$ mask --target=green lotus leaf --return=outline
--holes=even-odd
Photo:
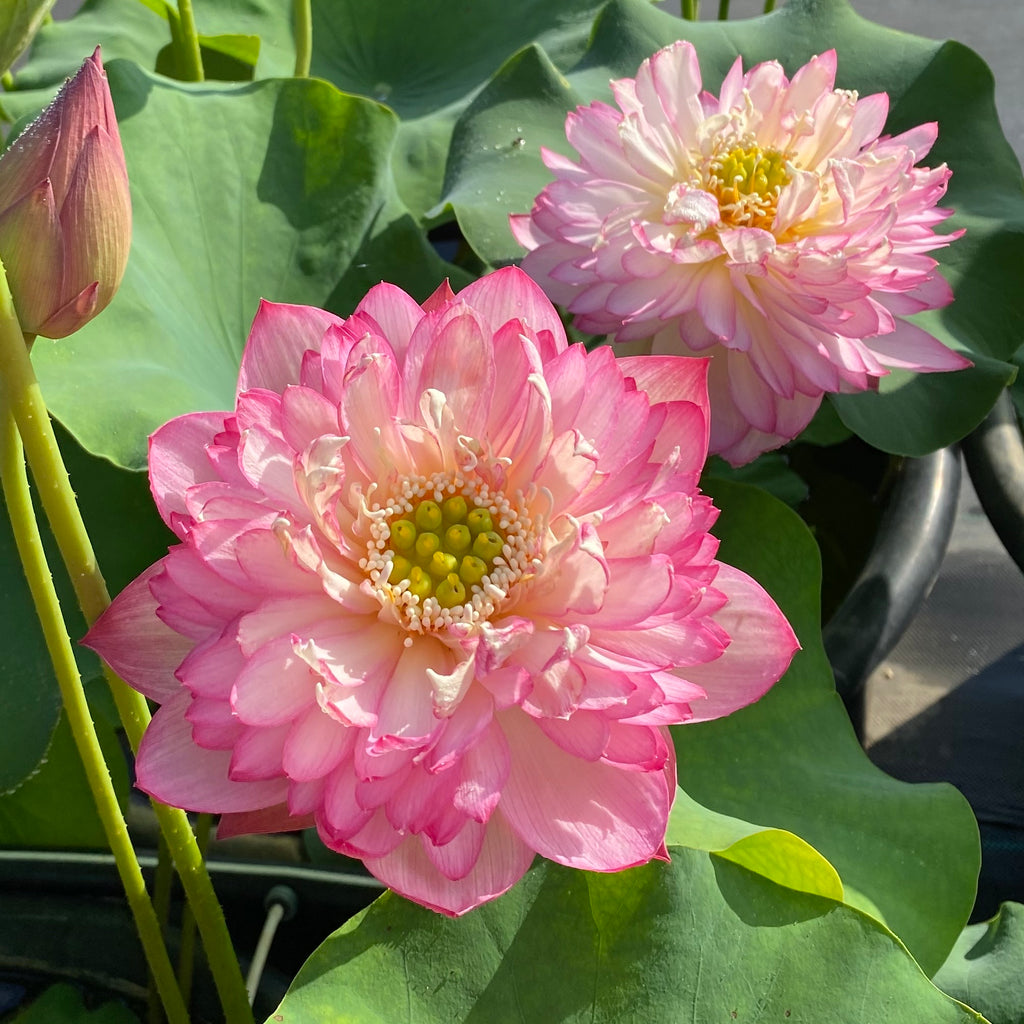
[[[495,1024],[557,1021],[561,1024],[658,1024],[681,1021],[782,1021],[800,1024],[907,1024],[910,1020],[938,1024],[983,1024],[982,1017],[945,995],[929,982],[897,939],[873,919],[832,899],[791,890],[716,854],[670,846],[672,860],[609,875],[575,871],[540,860],[506,896],[453,921],[388,893],[326,940],[299,971],[277,1013],[291,1024],[312,1024],[329,1019],[344,1024],[391,1024],[398,1019],[443,1024],[454,1020]]]
[[[86,0],[72,17],[53,22],[40,29],[31,50],[29,59],[16,75],[17,91],[54,90],[100,44],[105,63],[120,58],[131,60],[147,69],[155,70],[160,52],[171,40],[168,9],[176,16],[177,6],[162,0],[126,3],[122,0]],[[255,62],[257,78],[290,75],[294,69],[295,55],[291,21],[291,5],[274,0],[193,0],[192,5],[198,32],[205,36],[211,49],[230,54],[246,63]],[[242,42],[247,37],[258,37],[258,60],[251,41]],[[4,103],[16,103],[16,93],[4,96]]]
[[[11,848],[85,848],[108,849],[107,840],[86,779],[81,760],[66,718],[61,716],[53,732],[51,742],[38,769],[13,792],[0,796],[0,846]],[[98,738],[122,805],[126,802],[128,789],[127,767],[113,727],[101,719],[96,724]]]
[[[700,805],[682,790],[678,790],[670,816],[665,843],[718,854],[782,886],[840,901],[844,899],[843,884],[834,867],[819,853],[802,839],[782,829],[764,828],[714,812]]]
[[[395,154],[395,173],[401,198],[419,218],[438,202],[452,129],[458,115],[497,69],[514,51],[536,39],[560,68],[573,65],[584,51],[594,17],[604,0],[519,0],[512,4],[499,0],[476,0],[472,3],[447,5],[441,14],[437,6],[411,0],[390,0],[385,4],[368,4],[360,0],[322,0],[313,6],[313,74],[327,79],[345,91],[376,99],[394,109],[401,119]]]
[[[0,605],[3,609],[3,642],[0,646],[0,702],[4,708],[5,728],[4,756],[0,761],[0,794],[12,793],[36,770],[47,750],[60,713],[60,697],[17,551],[4,499],[0,494]]]
[[[761,491],[725,481],[706,480],[707,489],[723,512],[713,532],[722,539],[719,558],[748,572],[770,592],[789,619],[803,647],[785,677],[758,702],[718,721],[673,727],[680,785],[698,804],[732,818],[794,833],[827,859],[841,877],[846,902],[875,915],[900,937],[928,974],[933,973],[947,956],[973,905],[980,856],[977,826],[967,802],[948,785],[910,785],[890,778],[871,764],[858,742],[835,690],[821,641],[819,618],[819,557],[813,537],[793,512]]]
[[[950,995],[977,1008],[991,1024],[1019,1024],[1024,1018],[1024,971],[1020,970],[1024,962],[1024,905],[1007,901],[990,921],[968,926],[958,939],[948,959],[936,974],[934,980],[937,986]]]
[[[79,990],[65,981],[53,985],[38,996],[29,1007],[22,1010],[11,1020],[9,1024],[139,1024],[136,1015],[124,1004],[111,1001],[94,1008],[86,1005]]]

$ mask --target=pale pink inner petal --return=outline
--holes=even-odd
[[[318,678],[304,661],[296,655],[292,639],[283,637],[269,642],[251,657],[235,679],[231,694],[231,704],[239,718],[247,724],[258,726],[283,725],[316,704],[316,686]]]

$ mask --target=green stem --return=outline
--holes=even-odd
[[[311,64],[312,44],[312,21],[310,0],[293,0],[293,11],[296,54],[294,76],[304,78],[309,77]]]
[[[204,80],[204,75],[199,40],[194,17],[191,0],[178,0],[179,35],[177,40],[179,45],[180,68],[186,81],[200,82]]]
[[[178,979],[180,988],[186,1000],[190,999],[195,963],[196,920],[187,901],[182,912],[178,969]],[[197,819],[194,832],[201,855],[205,858],[209,843],[212,821],[211,814],[200,814]]]
[[[6,400],[0,410],[0,479],[15,540],[60,689],[62,701],[108,843],[114,858],[147,960],[169,1020],[187,1024],[188,1015],[144,881],[90,715],[65,624],[36,523],[20,439]]]
[[[17,423],[40,498],[86,620],[90,625],[111,602],[77,504],[14,310],[6,278],[0,264],[0,376]],[[154,801],[154,810],[196,918],[227,1024],[249,1024],[253,1021],[244,982],[221,909],[185,812]],[[130,743],[134,752],[151,717],[146,699],[105,668],[105,674]]]
[[[775,0],[765,0],[764,6],[763,10],[765,14],[770,13],[774,10],[775,6]]]
[[[166,939],[169,933],[169,922],[171,898],[174,876],[173,864],[165,841],[162,835],[158,837],[157,859],[153,884],[153,898],[154,908],[163,933]],[[147,1024],[165,1024],[160,1002],[154,998],[154,993],[150,991],[149,996]],[[187,1006],[190,1001],[190,994],[182,985],[179,971],[177,983]]]
[[[719,0],[718,16],[718,20],[728,20],[729,16],[730,0]]]
[[[681,14],[684,19],[696,21],[698,17],[699,0],[682,0],[681,5]]]

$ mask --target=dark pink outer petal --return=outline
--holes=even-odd
[[[238,386],[239,393],[257,386],[281,393],[287,385],[299,383],[302,357],[307,350],[319,351],[322,337],[330,326],[343,324],[342,319],[326,311],[306,306],[273,303],[263,299],[252,325],[241,363]]]
[[[124,588],[89,630],[82,643],[100,655],[119,675],[147,697],[160,702],[168,700],[181,690],[181,685],[173,674],[194,645],[194,641],[170,629],[156,614],[158,605],[150,590],[149,580],[165,571],[162,559]]]
[[[730,643],[721,656],[713,661],[682,668],[678,674],[702,687],[708,695],[706,700],[692,700],[693,722],[706,721],[724,716],[759,699],[786,671],[794,654],[800,646],[792,629],[782,612],[762,587],[746,574],[731,566],[720,564],[714,587],[727,595],[729,602],[715,615],[715,620],[729,635]]]
[[[292,815],[285,803],[249,812],[230,812],[221,816],[217,826],[217,839],[223,839],[243,835],[266,834],[277,832],[290,831],[314,827],[315,823],[313,815]]]
[[[287,795],[288,781],[284,776],[264,781],[231,781],[228,776],[232,750],[210,750],[200,747],[193,741],[191,725],[184,716],[193,697],[182,689],[158,709],[141,742],[136,762],[137,784],[140,789],[164,803],[206,813],[253,811],[283,803]]]

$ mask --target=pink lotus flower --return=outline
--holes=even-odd
[[[32,122],[0,157],[0,253],[23,331],[59,339],[73,333],[106,307],[119,286],[126,265],[131,239],[131,208],[125,160],[99,47],[74,77],[64,85],[52,103]]]
[[[691,43],[678,41],[643,62],[635,78],[611,82],[618,109],[598,101],[567,115],[566,131],[580,161],[545,150],[542,158],[557,178],[539,194],[531,214],[511,217],[512,234],[530,251],[521,264],[555,301],[567,306],[580,330],[627,340],[653,339],[652,351],[710,355],[711,450],[739,465],[799,434],[827,392],[866,390],[893,366],[922,371],[956,370],[971,364],[902,316],[951,302],[952,292],[927,253],[961,234],[938,235],[931,229],[951,212],[934,207],[945,192],[949,169],[915,167],[935,143],[937,125],[927,123],[894,138],[879,138],[888,112],[888,97],[835,90],[836,52],[815,57],[788,81],[778,62],[764,62],[745,74],[738,57],[716,98],[702,90],[697,56]]]
[[[615,360],[609,348],[568,347],[558,315],[534,283],[510,267],[453,294],[446,284],[422,306],[388,283],[373,288],[347,321],[313,308],[262,303],[243,356],[235,412],[185,414],[157,430],[150,443],[151,488],[160,511],[182,543],[122,592],[85,640],[138,690],[162,704],[138,751],[138,784],[163,802],[222,815],[222,834],[316,826],[328,847],[361,860],[388,886],[439,911],[457,915],[509,889],[538,854],[575,867],[609,872],[660,857],[676,778],[667,724],[716,718],[757,699],[786,669],[796,645],[791,629],[769,596],[747,575],[715,560],[713,504],[696,489],[708,442],[704,361],[670,357]]]

